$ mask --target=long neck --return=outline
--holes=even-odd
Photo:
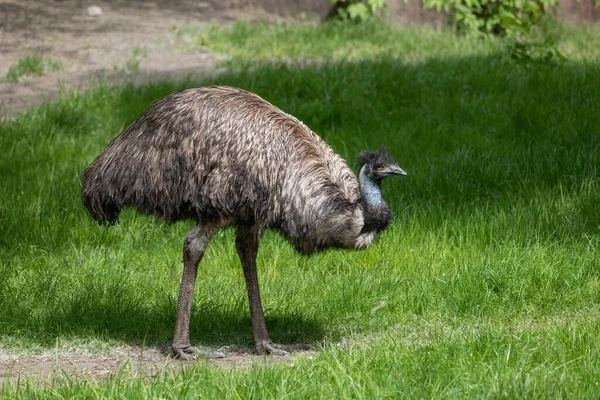
[[[363,196],[365,203],[372,206],[376,206],[382,204],[383,201],[381,193],[381,183],[367,176],[364,171],[365,167],[363,166],[359,173],[359,180],[361,192]]]
[[[381,183],[367,176],[364,171],[364,165],[359,172],[359,181],[364,204],[364,225],[361,233],[372,232],[379,232],[385,229],[390,224],[392,216],[389,208],[382,198],[381,191]]]

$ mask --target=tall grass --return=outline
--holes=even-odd
[[[299,256],[275,231],[264,234],[259,253],[259,273],[268,325],[274,341],[325,343],[314,359],[297,359],[293,365],[255,365],[250,371],[221,370],[200,364],[180,373],[165,372],[149,382],[117,376],[103,384],[83,381],[19,390],[8,385],[2,390],[5,396],[168,398],[194,397],[247,398],[386,398],[524,397],[533,398],[596,397],[599,391],[600,211],[600,133],[600,66],[588,56],[559,65],[520,66],[505,58],[496,45],[437,32],[380,27],[386,34],[362,32],[366,42],[393,35],[411,35],[416,56],[405,59],[385,56],[338,63],[328,59],[295,67],[287,62],[247,64],[208,81],[114,87],[98,86],[84,94],[74,93],[0,124],[2,146],[0,216],[0,335],[4,352],[21,352],[60,347],[84,347],[92,343],[166,345],[172,336],[183,236],[192,223],[170,225],[130,210],[123,213],[120,225],[106,229],[96,226],[79,203],[79,174],[104,146],[156,99],[178,89],[204,84],[226,84],[251,90],[304,121],[350,162],[359,150],[386,145],[410,177],[384,184],[383,192],[395,215],[394,224],[371,249],[359,252],[333,250],[307,258]],[[213,241],[201,266],[191,325],[192,342],[206,346],[251,345],[252,337],[243,278],[230,231],[223,231]],[[236,25],[233,29],[246,29],[249,42],[273,28],[261,25]],[[320,38],[323,47],[334,46],[327,41],[342,27]],[[568,42],[587,32],[570,28]]]

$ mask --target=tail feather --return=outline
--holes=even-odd
[[[93,166],[89,166],[85,171],[81,179],[81,186],[82,190],[81,195],[81,201],[92,217],[97,221],[99,225],[113,225],[118,222],[118,216],[122,208],[114,201],[110,199],[106,192],[94,184],[93,171]]]

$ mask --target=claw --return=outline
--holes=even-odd
[[[172,347],[172,353],[175,358],[186,361],[191,361],[199,358],[216,359],[221,358],[225,358],[225,354],[219,351],[215,351],[203,352],[192,346],[185,347]]]
[[[173,347],[172,350],[173,356],[181,360],[190,361],[196,359],[196,358],[198,354],[198,350],[192,346],[188,346],[186,347]]]
[[[263,342],[256,345],[255,354],[263,355],[268,354],[275,356],[286,356],[295,351],[308,350],[312,348],[309,344],[292,344],[286,345],[278,344],[270,342]]]

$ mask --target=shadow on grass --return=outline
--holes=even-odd
[[[2,321],[10,327],[8,334],[19,332],[19,340],[45,347],[55,346],[57,338],[80,341],[84,338],[106,340],[113,340],[138,345],[149,345],[168,346],[172,343],[175,317],[175,304],[161,303],[150,309],[147,299],[136,298],[135,294],[125,293],[110,298],[91,292],[80,294],[63,303],[61,307],[46,307],[42,316],[35,316],[12,304],[10,321]],[[193,345],[213,347],[230,346],[237,348],[253,348],[252,324],[247,311],[228,310],[226,305],[217,304],[213,307],[203,307],[203,304],[194,304],[190,326],[190,336]],[[325,337],[320,322],[297,315],[268,312],[266,316],[267,326],[272,339],[278,343],[309,343],[319,341]]]

